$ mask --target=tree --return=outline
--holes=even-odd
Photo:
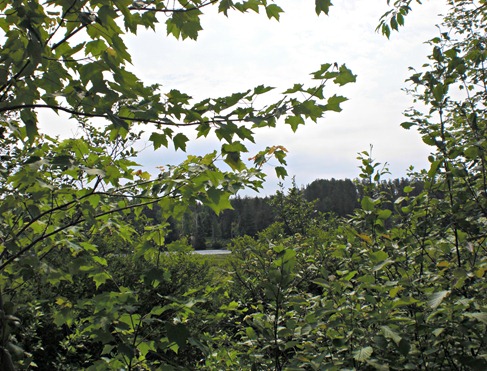
[[[275,228],[261,233],[258,239],[237,239],[233,247],[239,259],[234,268],[242,298],[226,308],[239,328],[234,345],[242,354],[240,361],[249,368],[284,369],[353,369],[486,370],[487,341],[486,272],[487,265],[486,224],[486,136],[487,48],[486,29],[487,5],[485,1],[448,1],[451,8],[440,27],[440,35],[431,41],[430,63],[413,72],[410,91],[415,100],[415,107],[407,112],[408,121],[402,124],[405,128],[417,128],[425,143],[431,146],[430,169],[410,173],[411,181],[392,185],[381,179],[389,170],[375,161],[367,150],[359,154],[361,164],[360,205],[351,219],[327,231],[309,228],[304,235],[283,238]],[[316,295],[315,287],[297,287],[296,282],[308,272],[313,284],[322,289]],[[396,1],[394,5],[409,4],[413,1]],[[304,264],[299,261],[304,249]]]
[[[1,316],[0,363],[3,370],[13,369],[12,349],[19,350],[8,333],[20,323],[15,315],[16,305],[27,305],[20,299],[33,281],[55,287],[75,285],[79,278],[91,280],[94,286],[77,298],[50,297],[54,320],[49,326],[68,329],[78,336],[93,339],[92,358],[78,357],[98,369],[149,367],[151,351],[163,353],[188,340],[182,325],[166,325],[168,346],[141,335],[165,309],[159,307],[147,308],[140,304],[136,287],[124,287],[107,268],[108,261],[97,241],[97,235],[111,236],[129,246],[136,257],[151,260],[159,251],[172,218],[182,216],[187,206],[201,203],[218,212],[230,206],[229,197],[243,187],[260,188],[264,176],[260,168],[272,155],[281,163],[276,169],[278,176],[285,176],[285,148],[271,145],[253,157],[253,165],[245,165],[240,156],[246,152],[245,142],[254,140],[255,131],[264,127],[275,127],[278,120],[282,120],[295,130],[308,119],[315,121],[327,111],[339,111],[346,98],[336,95],[325,97],[324,89],[328,82],[341,86],[354,81],[355,77],[345,65],[323,64],[312,76],[315,86],[294,85],[272,104],[258,108],[240,102],[252,102],[259,96],[272,93],[272,88],[263,85],[227,96],[194,102],[188,94],[175,90],[164,90],[158,85],[146,85],[125,67],[132,61],[122,38],[125,33],[136,33],[139,27],[154,29],[157,22],[164,16],[167,33],[177,38],[196,38],[201,30],[200,19],[206,7],[215,6],[226,15],[231,11],[264,11],[269,18],[279,19],[280,7],[265,0],[251,0],[242,2],[197,0],[174,2],[163,1],[51,0],[42,2],[31,0],[0,1],[0,26],[3,43],[0,53],[0,146],[2,152],[0,208],[0,236]],[[220,149],[203,156],[189,156],[182,164],[165,167],[155,178],[137,166],[133,159],[137,154],[132,145],[141,135],[137,123],[149,131],[154,148],[173,146],[175,150],[185,150],[188,139],[182,129],[193,128],[198,137],[216,136],[221,142]],[[40,130],[38,113],[42,110],[50,110],[79,124],[80,134],[62,141]],[[159,229],[137,230],[130,225],[146,209],[156,204],[160,205]],[[316,14],[329,13],[330,0],[316,0]],[[214,164],[217,159],[223,159],[231,171],[223,171]],[[149,286],[161,281],[162,277],[144,280]],[[99,288],[110,287],[105,293]],[[22,363],[28,365],[28,357]]]
[[[277,220],[284,224],[286,234],[291,235],[298,234],[305,234],[306,232],[315,222],[317,212],[315,206],[315,202],[308,202],[305,198],[303,190],[297,188],[294,177],[292,187],[288,190],[288,194],[286,196],[283,189],[279,190],[271,201],[271,205],[276,209]]]
[[[319,179],[314,181],[305,188],[304,194],[307,201],[312,201],[316,200],[316,209],[321,212],[332,212],[340,216],[344,217],[351,214],[358,205],[357,198],[358,200],[357,188],[350,179],[337,180],[335,179],[327,180],[323,179]]]

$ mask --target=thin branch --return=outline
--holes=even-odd
[[[139,123],[150,123],[158,125],[181,127],[196,126],[205,123],[218,125],[230,122],[251,122],[250,118],[234,119],[227,117],[219,119],[213,119],[206,121],[194,121],[186,123],[179,123],[168,120],[160,120],[144,118],[121,116],[115,116],[122,120]],[[61,106],[58,106],[38,103],[40,104],[32,104],[16,105],[0,108],[0,113],[4,112],[13,111],[24,109],[46,108],[58,111],[57,110],[72,114],[73,116],[90,117],[103,118],[109,120],[111,120],[108,114],[100,114],[83,112]],[[263,121],[268,120],[276,115],[271,114],[266,116],[262,117]],[[288,108],[284,111],[286,112],[292,108]]]
[[[73,227],[82,223],[87,220],[81,216],[80,218],[58,228],[49,233],[43,235],[35,239],[29,244],[10,257],[4,262],[0,266],[0,272],[7,266],[22,255],[28,251],[37,244],[42,241],[67,229]],[[158,200],[154,200],[143,203],[136,204],[118,208],[95,215],[92,219],[97,219],[110,214],[138,207],[146,206],[157,202],[164,197],[162,197]]]
[[[189,8],[167,9],[169,8],[159,9],[147,6],[143,7],[132,6],[128,7],[129,10],[142,11],[148,11],[158,13],[179,13],[192,11],[201,9],[210,5],[217,3],[220,0],[212,0],[208,2],[207,3],[196,6]]]
[[[40,242],[69,228],[81,224],[87,220],[80,215],[79,219],[73,220],[67,224],[58,228],[50,233],[41,236],[33,240],[31,243],[20,250],[0,265],[0,271],[33,247]],[[96,220],[105,216],[123,211],[154,204],[167,197],[175,197],[175,193],[185,185],[183,182],[169,193],[163,195],[156,199],[136,204],[129,205],[96,214],[92,218]],[[84,196],[83,196],[76,200],[69,203],[70,204],[97,193],[90,193]],[[65,205],[61,205],[55,209],[60,209]],[[191,178],[189,178],[187,182],[191,182]],[[52,209],[46,213],[51,212],[52,214],[53,209]],[[198,176],[200,174],[195,174],[194,177]]]
[[[6,95],[9,89],[18,78],[19,78],[30,63],[30,60],[27,60],[19,72],[12,77],[9,82],[0,87],[0,92],[5,91],[0,99],[0,101],[3,101],[6,97]]]
[[[64,13],[61,17],[61,18],[57,27],[53,32],[48,38],[46,41],[46,46],[54,36],[62,26],[66,18],[67,14],[69,14],[74,7],[79,1],[77,0],[73,0],[73,2]]]
[[[64,43],[80,31],[88,26],[88,23],[85,24],[74,30],[73,31],[51,47],[51,50],[54,50]]]

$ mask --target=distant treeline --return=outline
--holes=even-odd
[[[236,197],[231,200],[233,210],[225,210],[217,216],[211,209],[196,204],[179,220],[170,220],[170,233],[166,238],[167,243],[186,237],[195,249],[213,249],[224,248],[227,242],[233,238],[245,235],[253,236],[275,222],[279,220],[278,209],[274,206],[275,200],[279,193],[286,193],[286,190],[280,190],[275,195],[263,197]],[[364,181],[360,180],[340,179],[318,179],[298,190],[305,201],[313,203],[314,209],[318,212],[326,214],[333,214],[339,217],[346,217],[352,214],[359,205],[359,201],[362,197],[362,192]],[[405,195],[405,188],[412,194],[418,194],[422,188],[421,184],[412,184],[411,180],[402,178],[382,182],[377,196],[392,200]],[[157,222],[158,209],[144,211]],[[405,187],[413,187],[413,192]],[[390,207],[393,211],[392,201]]]

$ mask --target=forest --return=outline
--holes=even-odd
[[[164,22],[168,37],[196,40],[202,29],[200,20],[207,8],[216,7],[221,14],[256,12],[276,21],[284,10],[276,0],[199,0],[177,1],[155,0],[0,0],[0,298],[0,370],[290,370],[487,370],[487,36],[487,2],[450,0],[437,37],[425,41],[430,49],[428,63],[410,73],[408,93],[414,100],[414,106],[405,110],[404,130],[415,130],[430,150],[428,169],[410,169],[407,178],[393,180],[386,164],[375,160],[372,149],[359,152],[357,180],[317,180],[304,187],[281,188],[273,197],[238,197],[242,189],[262,190],[265,179],[264,164],[273,164],[277,177],[286,178],[286,148],[272,143],[249,159],[247,146],[261,130],[278,130],[277,123],[296,131],[301,125],[322,120],[327,112],[339,112],[347,98],[334,93],[357,78],[345,64],[325,63],[311,74],[311,82],[293,85],[280,94],[264,84],[240,93],[196,100],[184,92],[141,81],[128,67],[133,60],[122,37]],[[136,144],[146,134],[155,149],[163,147],[186,152],[188,141],[217,137],[219,148],[202,155],[190,154],[179,164],[162,167],[153,175],[138,166]],[[386,37],[402,30],[416,0],[387,0],[376,30]],[[78,131],[68,138],[52,137],[42,124],[44,111],[66,114],[77,123]],[[201,257],[190,252],[195,248],[227,248],[232,254]],[[331,0],[314,0],[316,14],[334,16]],[[264,95],[268,105],[247,104]]]
[[[227,245],[233,238],[247,235],[253,237],[276,222],[283,223],[286,234],[292,234],[292,228],[287,221],[288,215],[284,211],[283,205],[287,193],[299,194],[298,202],[308,202],[316,215],[320,214],[323,219],[333,216],[345,218],[351,216],[356,208],[360,206],[359,201],[363,195],[365,184],[359,180],[341,179],[318,179],[303,187],[298,188],[294,181],[291,189],[287,190],[282,186],[276,194],[263,197],[238,196],[230,199],[231,209],[224,210],[218,215],[214,213],[212,209],[203,205],[197,204],[189,208],[179,220],[169,219],[171,233],[166,235],[165,242],[169,244],[176,241],[186,240],[194,250],[215,249],[220,249]],[[404,188],[414,186],[413,195],[419,194],[423,188],[422,182],[417,181],[413,184],[410,179],[383,180],[378,186],[381,193],[388,200],[390,210],[394,213],[393,201],[400,197],[406,196]],[[158,218],[159,212],[158,206],[151,209],[145,209],[143,212],[154,225],[163,222]]]

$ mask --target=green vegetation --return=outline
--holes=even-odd
[[[203,9],[217,5],[220,11],[263,11],[270,18],[280,19],[281,7],[263,0],[166,2],[162,1],[52,0],[42,3],[31,0],[0,2],[3,47],[0,51],[0,187],[0,370],[89,370],[338,370],[349,369],[487,370],[487,234],[487,116],[486,26],[487,4],[482,0],[473,2],[449,1],[452,10],[443,18],[446,31],[431,41],[430,63],[411,75],[411,92],[419,106],[408,111],[404,128],[415,128],[431,148],[430,169],[411,173],[407,183],[393,187],[382,179],[387,171],[366,152],[359,154],[361,169],[357,200],[351,215],[314,212],[318,204],[326,211],[326,193],[317,199],[294,187],[276,194],[271,203],[277,221],[262,231],[255,226],[251,236],[237,233],[230,243],[231,257],[200,257],[189,252],[191,246],[207,239],[197,229],[177,237],[175,225],[183,231],[189,218],[198,225],[204,218],[198,212],[206,207],[219,214],[231,206],[230,197],[243,187],[261,188],[263,177],[260,168],[272,155],[278,160],[277,175],[285,176],[285,147],[269,146],[246,165],[240,158],[257,130],[282,120],[293,128],[322,116],[327,111],[338,111],[344,96],[325,97],[325,84],[339,87],[356,79],[347,67],[324,63],[312,76],[316,86],[294,85],[269,106],[237,105],[273,90],[262,85],[242,93],[195,102],[185,93],[145,85],[124,66],[131,60],[121,36],[123,32],[136,33],[138,27],[154,28],[158,14],[165,14],[168,35],[197,39]],[[180,129],[191,126],[201,138],[213,133],[221,142],[221,149],[203,156],[190,156],[180,165],[164,168],[156,178],[137,168],[133,144],[141,137],[136,124],[154,124],[150,137],[155,148],[170,145],[184,151],[188,138]],[[80,135],[62,141],[39,131],[37,114],[43,108],[66,113],[79,122]],[[397,0],[378,26],[386,36],[403,24],[412,0]],[[316,13],[329,13],[330,1],[316,0]],[[214,164],[221,157],[231,170],[223,171]],[[107,126],[93,126],[92,118],[107,120]]]

